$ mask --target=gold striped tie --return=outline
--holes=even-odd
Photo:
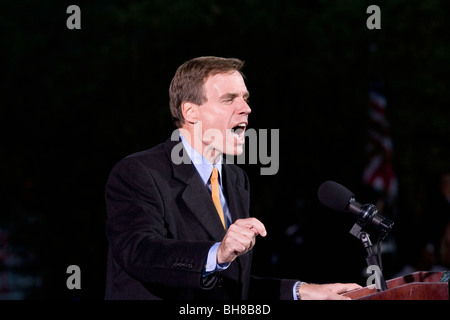
[[[226,227],[223,210],[220,201],[219,192],[218,171],[216,167],[213,167],[213,169],[210,180],[211,181],[211,185],[212,199],[220,218],[223,225],[224,229],[226,229]]]

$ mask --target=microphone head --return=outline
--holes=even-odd
[[[327,181],[322,183],[318,190],[318,198],[321,203],[326,206],[334,210],[339,211],[345,211],[351,199],[354,198],[354,194],[349,190],[343,186],[333,181]]]

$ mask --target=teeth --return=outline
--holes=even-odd
[[[242,122],[244,123],[239,123],[239,124],[232,128],[233,133],[237,134],[241,134],[246,127],[246,123]]]

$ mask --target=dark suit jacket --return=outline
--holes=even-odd
[[[151,149],[133,154],[119,161],[112,170],[106,186],[106,207],[107,211],[106,232],[109,245],[107,262],[106,299],[246,299],[259,297],[256,293],[263,293],[262,298],[269,299],[292,299],[292,287],[295,280],[267,279],[250,277],[252,251],[237,258],[225,271],[216,272],[205,278],[202,274],[209,249],[213,244],[222,240],[225,233],[208,191],[192,163],[174,164],[171,158],[172,151],[180,152],[187,159],[180,142],[169,140]],[[222,171],[225,193],[233,220],[249,217],[249,180],[244,171],[235,165],[224,163]]]

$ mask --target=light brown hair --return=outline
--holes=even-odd
[[[203,91],[203,85],[210,76],[221,73],[230,73],[236,71],[240,72],[243,77],[241,70],[244,64],[244,61],[234,58],[226,58],[210,56],[205,56],[192,59],[182,64],[177,70],[171,82],[169,90],[170,108],[173,122],[176,128],[180,128],[184,123],[184,119],[181,108],[182,103],[188,101],[200,105],[207,101]]]

